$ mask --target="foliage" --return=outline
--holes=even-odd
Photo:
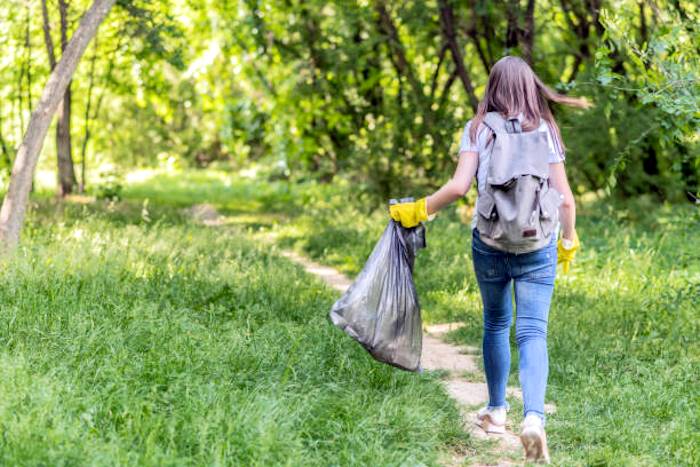
[[[633,184],[625,183],[622,189],[632,193],[645,191],[645,182],[672,194],[674,181],[668,174],[681,174],[685,179],[681,187],[686,189],[691,196],[698,194],[698,170],[700,166],[698,130],[700,122],[700,50],[697,45],[700,41],[699,14],[696,6],[673,2],[674,8],[662,10],[652,3],[652,16],[656,24],[650,31],[643,31],[638,39],[631,30],[633,13],[629,12],[631,5],[611,11],[605,11],[602,20],[606,26],[605,43],[596,51],[598,79],[608,92],[609,105],[633,99],[646,112],[642,115],[631,115],[624,121],[641,120],[637,135],[621,148],[615,159],[610,177],[611,184],[615,185],[618,170],[624,182],[628,182],[640,173],[647,177]],[[625,70],[615,69],[615,59],[610,56],[612,50],[623,50],[626,54]],[[665,160],[658,155],[669,151],[677,153],[673,160]],[[607,116],[613,111],[608,107]]]
[[[123,186],[123,182],[121,174],[116,170],[106,170],[101,173],[99,182],[91,189],[95,194],[96,198],[101,200],[118,201],[122,198]]]
[[[241,95],[255,94],[262,104],[254,119],[265,124],[269,138],[265,148],[286,161],[300,175],[310,172],[322,181],[341,173],[351,176],[359,188],[387,197],[435,186],[453,169],[457,135],[472,111],[469,103],[485,82],[489,66],[503,54],[514,53],[532,57],[534,68],[544,79],[564,91],[589,96],[598,105],[585,113],[556,109],[569,150],[569,164],[578,192],[611,186],[624,195],[652,192],[663,198],[677,199],[685,192],[696,192],[698,168],[697,115],[698,64],[696,7],[690,2],[649,3],[620,2],[613,10],[607,2],[540,2],[532,12],[534,25],[546,23],[546,28],[531,27],[525,5],[511,2],[505,9],[499,2],[441,2],[417,1],[392,4],[381,1],[331,4],[310,2],[288,3],[247,1],[245,13],[230,19],[243,27],[231,28],[239,72]],[[459,73],[459,60],[446,51],[449,40],[446,18],[451,18],[464,64],[465,74]],[[224,19],[230,10],[226,4],[219,11]],[[461,82],[464,74],[473,89]],[[625,92],[632,87],[640,92]]]
[[[358,189],[381,197],[415,195],[442,182],[453,169],[459,134],[483,89],[490,66],[504,54],[519,54],[530,60],[543,79],[563,91],[590,97],[597,105],[587,113],[556,109],[569,151],[568,165],[578,192],[610,188],[623,196],[651,192],[661,198],[675,199],[698,190],[698,7],[690,0],[645,2],[561,0],[536,2],[417,0],[396,3],[378,0],[348,2],[241,0],[157,1],[121,0],[101,29],[94,46],[73,80],[74,135],[89,122],[90,131],[79,131],[87,147],[88,177],[97,174],[91,169],[105,163],[134,167],[231,165],[239,167],[262,158],[289,168],[291,178],[330,181],[339,174],[352,179]],[[39,0],[12,0],[0,6],[2,50],[0,82],[0,165],[9,168],[36,97],[48,74],[43,43]],[[70,1],[70,33],[89,1]],[[54,36],[57,30],[54,6],[49,3]],[[55,148],[47,143],[45,152],[50,155]],[[88,94],[93,96],[91,109],[87,108]],[[44,167],[54,158],[44,157]]]

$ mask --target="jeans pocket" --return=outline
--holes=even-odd
[[[475,250],[483,255],[492,255],[501,256],[505,253],[492,247],[485,243],[480,237],[481,233],[478,228],[472,229],[472,250]]]
[[[504,279],[505,274],[505,267],[503,259],[503,254],[499,252],[493,252],[483,251],[480,247],[473,244],[472,247],[472,255],[475,274],[478,281],[491,281]]]
[[[521,257],[522,261],[520,265],[521,271],[521,278],[525,280],[534,279],[544,280],[545,282],[554,281],[556,274],[556,247],[551,245],[526,255],[528,257]]]

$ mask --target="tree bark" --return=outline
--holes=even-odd
[[[9,187],[0,209],[0,240],[5,251],[9,251],[18,243],[21,229],[24,219],[34,172],[40,152],[52,118],[90,41],[94,36],[98,28],[117,0],[95,0],[92,5],[82,18],[78,27],[66,48],[60,61],[50,75],[37,106],[32,114],[23,140],[18,149],[13,166]]]
[[[95,66],[97,57],[98,41],[97,35],[94,40],[93,53],[90,61],[88,90],[87,95],[87,99],[85,107],[83,135],[83,139],[81,149],[81,162],[80,169],[81,173],[80,180],[78,187],[78,192],[82,194],[84,192],[86,184],[86,161],[87,147],[90,136],[90,123],[92,107],[92,100],[95,77]]]
[[[53,41],[51,35],[50,23],[48,15],[47,0],[42,0],[42,9],[43,27],[44,41],[47,49],[47,53],[50,67],[51,71],[56,67],[56,61],[54,48]]]
[[[25,41],[26,59],[27,98],[30,115],[33,108],[33,98],[32,91],[33,77],[31,69],[32,65],[32,46],[30,30],[31,17],[30,12],[29,3],[26,6]]]
[[[23,88],[25,71],[25,65],[24,60],[20,62],[20,71],[18,76],[17,85],[18,93],[17,91],[18,104],[19,112],[20,132],[24,131],[25,126],[24,119],[24,92]],[[15,63],[18,63],[17,57],[17,53],[15,53],[16,60]]]
[[[519,23],[518,18],[520,9],[519,0],[509,0],[505,7],[507,19],[507,25],[505,39],[505,45],[506,49],[513,49],[517,47],[519,42],[519,35],[518,31],[519,27]]]
[[[71,108],[72,94],[69,83],[58,111],[58,119],[56,129],[57,162],[58,174],[58,192],[60,196],[65,196],[73,192],[74,188],[77,184],[72,156],[71,117]]]
[[[63,97],[62,105],[59,106],[58,113],[56,131],[57,164],[58,174],[58,191],[61,196],[65,196],[72,193],[77,184],[72,156],[71,118],[72,98],[71,84],[70,81]],[[68,5],[67,0],[58,0],[60,17],[60,30],[61,50],[63,54],[67,45],[68,15]]]
[[[523,57],[529,65],[533,66],[533,54],[535,30],[535,19],[534,14],[535,4],[535,0],[528,0],[524,20],[524,27],[521,31],[521,38]]]
[[[61,196],[65,196],[73,191],[76,181],[72,156],[71,121],[71,103],[72,99],[70,82],[58,110],[58,118],[56,129],[57,168],[58,176],[58,191]],[[47,0],[42,0],[42,11],[44,40],[46,45],[50,68],[52,72],[56,66],[55,48],[51,34],[51,29],[47,5]],[[67,31],[68,25],[67,18],[68,6],[66,0],[59,0],[61,48],[63,54],[67,45]]]

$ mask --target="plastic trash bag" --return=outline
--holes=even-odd
[[[419,371],[422,346],[422,325],[419,303],[413,280],[413,267],[416,251],[425,247],[425,229],[422,224],[416,227],[408,229],[396,222],[391,220],[356,280],[330,310],[330,318],[333,323],[358,342],[377,360],[410,371]]]

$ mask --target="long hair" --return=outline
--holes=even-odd
[[[516,117],[519,113],[523,114],[522,128],[526,131],[532,131],[538,128],[543,120],[548,124],[555,138],[555,142],[563,152],[564,146],[559,129],[549,106],[549,101],[561,104],[581,108],[588,108],[591,104],[587,99],[567,96],[557,93],[543,83],[523,59],[513,56],[505,56],[495,63],[490,72],[484,96],[478,106],[477,111],[470,128],[470,138],[472,142],[476,142],[478,130],[487,112],[495,111],[501,113],[505,118]]]

